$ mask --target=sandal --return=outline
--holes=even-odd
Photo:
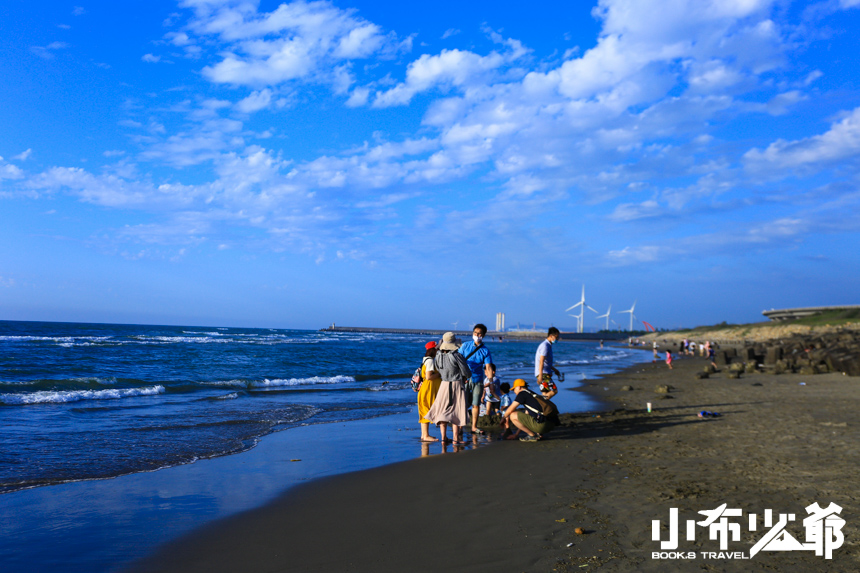
[[[535,436],[531,436],[527,435],[522,437],[521,438],[520,436],[519,441],[524,442],[537,442],[538,440],[539,439]]]
[[[473,431],[473,434],[480,435],[485,435],[486,433],[485,431],[479,428]]]

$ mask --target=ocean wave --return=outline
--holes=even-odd
[[[327,377],[317,376],[305,378],[273,379],[254,380],[242,379],[237,379],[218,381],[211,381],[199,382],[200,386],[208,387],[241,388],[241,389],[262,388],[290,386],[298,386],[355,382],[355,378],[351,376],[338,375],[338,376]]]
[[[69,379],[52,379],[22,380],[16,381],[0,380],[0,386],[8,386],[12,387],[16,390],[25,390],[29,387],[36,388],[56,389],[58,386],[63,387],[94,388],[98,388],[102,386],[115,386],[118,378],[112,377],[81,377]]]
[[[250,387],[255,388],[308,385],[325,384],[333,384],[351,382],[355,382],[355,377],[339,375],[331,377],[321,377],[317,376],[308,378],[274,379],[265,379],[261,381],[250,381]]]
[[[126,389],[90,390],[66,391],[41,391],[24,394],[0,394],[0,402],[9,405],[24,405],[44,403],[65,403],[86,400],[109,400],[140,396],[147,396],[165,393],[165,386],[157,385],[150,387]]]

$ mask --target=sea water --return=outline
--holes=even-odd
[[[2,570],[49,570],[61,565],[64,571],[107,571],[150,550],[150,546],[209,520],[262,503],[279,490],[307,478],[368,467],[420,455],[414,393],[408,382],[431,336],[264,329],[11,322],[0,322],[0,508],[6,526],[0,548]],[[642,360],[642,353],[619,347],[600,348],[596,342],[562,342],[554,346],[556,365],[567,375],[563,388]],[[271,461],[248,457],[248,469],[223,457],[253,449],[267,435],[300,436],[304,446],[331,453],[305,465],[275,466]],[[517,377],[531,379],[537,341],[488,340],[499,378],[510,383]],[[584,411],[596,406],[584,393],[562,392],[556,400],[562,411]],[[148,487],[177,488],[176,481],[188,482],[188,490],[150,508]],[[232,503],[219,499],[236,497],[235,483],[256,484]],[[104,540],[86,556],[83,537]],[[358,433],[370,432],[393,435],[370,443]],[[158,535],[149,533],[159,520],[171,524]],[[172,468],[193,464],[179,479]],[[130,476],[105,487],[99,480]],[[123,500],[107,501],[121,487]],[[41,548],[48,544],[56,548],[53,555]],[[323,423],[324,432],[307,430]],[[227,472],[230,478],[212,479]],[[110,526],[117,519],[123,526]]]

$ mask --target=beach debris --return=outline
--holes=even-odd
[[[300,459],[291,459],[290,462],[299,462],[303,460]]]
[[[664,384],[660,385],[657,385],[654,390],[655,393],[660,393],[664,394],[668,393],[674,389],[672,386]]]
[[[698,413],[698,417],[701,418],[714,418],[719,417],[722,415],[720,413],[707,411],[703,410]]]
[[[634,389],[633,387],[629,385],[625,385],[620,388],[621,391],[633,391]]]
[[[556,522],[561,523],[565,523],[567,522],[566,518],[560,518],[562,519],[557,519]]]
[[[741,371],[734,370],[729,372],[728,377],[730,379],[740,379],[741,377]]]
[[[651,402],[647,402],[646,404],[647,408],[647,412],[650,413],[652,412],[652,404]]]
[[[581,535],[585,534],[585,530],[584,529],[580,527],[576,527],[574,531],[576,535]]]
[[[698,379],[705,379],[709,378],[709,373],[704,371],[700,371],[702,372],[697,372],[695,376]]]
[[[799,384],[800,386],[804,386],[807,384],[804,382],[800,382]]]
[[[573,543],[571,542],[572,543],[568,543],[567,546],[568,548],[573,546]]]

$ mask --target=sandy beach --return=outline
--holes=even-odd
[[[841,375],[745,374],[739,379],[729,379],[727,368],[701,381],[694,376],[707,364],[702,358],[683,358],[669,371],[663,362],[641,364],[602,379],[587,381],[584,389],[606,405],[598,412],[562,416],[563,425],[539,443],[502,442],[472,451],[429,456],[375,469],[322,479],[292,489],[266,506],[216,522],[170,544],[131,567],[129,571],[523,571],[847,571],[860,569],[858,551],[858,424],[855,410],[860,396],[860,379]],[[793,514],[784,531],[805,544],[806,507],[817,502],[823,509],[833,502],[842,508],[844,543],[827,559],[811,550],[773,551],[777,542],[750,557],[752,547],[774,528],[765,526],[765,512],[772,509],[774,525],[782,514]],[[696,527],[693,541],[686,538],[686,520],[705,520],[700,512],[724,505],[743,514],[726,518],[737,530],[738,540],[728,536],[722,553],[719,538],[709,539],[709,527]],[[679,508],[681,522],[675,558],[652,539],[652,520],[661,520],[661,541],[669,540],[670,508]],[[696,414],[703,410],[720,413],[720,417],[701,419]],[[658,384],[672,387],[668,393],[654,392]],[[756,514],[756,530],[751,530],[750,514]]]

